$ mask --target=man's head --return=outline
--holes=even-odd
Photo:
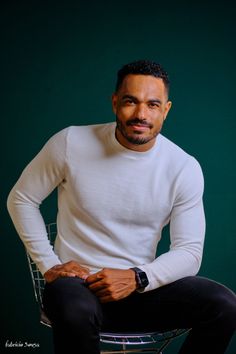
[[[135,61],[125,65],[118,71],[117,76],[117,80],[115,90],[117,92],[121,86],[125,77],[130,74],[139,75],[147,75],[162,79],[166,89],[167,95],[169,95],[170,81],[167,73],[162,66],[158,63],[152,61],[146,60],[138,60],[140,61]]]
[[[116,87],[116,91],[112,97],[113,110],[116,115],[117,124],[116,133],[117,140],[124,146],[132,150],[141,151],[148,151],[154,144],[157,136],[161,130],[164,121],[171,106],[171,102],[168,101],[169,81],[167,73],[161,68],[160,64],[144,60],[131,63],[124,66],[118,71],[118,77]]]

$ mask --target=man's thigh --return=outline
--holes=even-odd
[[[170,284],[148,292],[142,293],[134,293],[128,297],[117,302],[113,302],[102,305],[103,313],[103,329],[115,331],[123,330],[128,331],[154,331],[158,330],[162,331],[177,328],[185,328],[192,327],[195,322],[199,320],[203,308],[206,307],[208,302],[211,302],[215,294],[222,289],[227,292],[229,290],[220,284],[202,277],[195,276],[191,276],[176,281]]]
[[[235,301],[235,297],[230,290],[220,284],[202,277],[194,276],[180,279],[170,284],[148,292],[142,293],[135,292],[126,298],[115,302],[111,302],[104,304],[100,304],[99,300],[79,279],[73,278],[61,279],[46,287],[46,295],[44,299],[46,312],[50,315],[51,319],[56,319],[67,310],[75,316],[81,312],[81,306],[89,308],[96,316],[99,320],[102,331],[154,331],[158,330],[162,331],[177,328],[185,328],[192,327],[195,322],[199,322],[199,318],[203,315],[204,309],[214,302],[214,297],[218,296],[220,292],[226,297]]]

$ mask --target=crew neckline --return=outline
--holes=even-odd
[[[112,123],[111,125],[110,134],[110,142],[114,149],[118,152],[123,154],[123,155],[135,158],[144,158],[151,155],[158,150],[159,150],[161,143],[161,134],[159,133],[154,144],[151,149],[141,152],[143,151],[137,151],[130,149],[127,148],[121,144],[120,143],[117,139],[115,133],[116,127],[116,123]]]

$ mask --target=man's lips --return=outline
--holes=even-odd
[[[153,127],[152,124],[149,123],[145,121],[141,122],[139,121],[135,121],[136,120],[132,121],[128,121],[127,123],[127,126],[132,126],[134,128],[138,130],[142,130],[151,129]]]
[[[137,130],[141,131],[141,130],[143,131],[149,129],[150,129],[149,125],[143,124],[133,124],[129,125],[135,130]]]
[[[129,122],[128,126],[132,128],[133,131],[140,132],[144,132],[151,129],[152,127],[152,125],[146,122]]]

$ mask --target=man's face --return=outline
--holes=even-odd
[[[166,89],[162,79],[147,75],[136,75],[130,74],[125,77],[120,89],[112,96],[113,111],[116,115],[117,122],[116,137],[120,144],[130,149],[138,151],[147,151],[154,145],[156,137],[161,130],[164,121],[171,106],[171,102],[168,99]]]

